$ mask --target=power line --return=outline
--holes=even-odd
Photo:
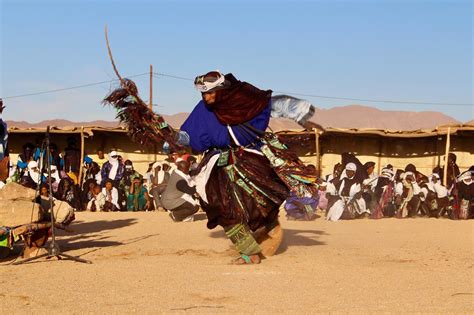
[[[320,95],[278,91],[274,91],[275,93],[291,95],[324,99],[340,100],[365,102],[382,103],[402,104],[421,105],[448,106],[474,106],[474,104],[468,103],[444,103],[438,102],[416,101],[389,100],[375,99],[365,99],[345,97]],[[81,88],[113,82],[119,80],[115,79],[116,80],[110,80],[86,84],[64,88],[32,93],[10,96],[4,97],[4,99],[10,99],[52,93]],[[181,80],[190,81],[194,81],[193,79],[189,78],[165,73],[153,72],[153,76],[156,78],[163,77],[176,79]],[[137,75],[126,76],[129,78],[141,76],[150,74],[147,72],[146,73],[136,74]]]
[[[110,80],[104,81],[91,83],[80,85],[70,87],[51,90],[30,93],[11,96],[4,97],[3,99],[10,99],[23,97],[40,95],[43,94],[53,93],[70,90],[99,85],[112,82],[119,81],[118,79],[112,79],[114,80]],[[145,73],[128,76],[129,78],[141,76],[145,75],[150,73]]]
[[[352,101],[371,102],[382,103],[405,104],[418,105],[426,105],[449,106],[474,106],[474,104],[464,103],[450,103],[430,102],[412,101],[390,100],[368,99],[351,98],[347,97],[329,96],[311,94],[297,93],[291,92],[273,91],[276,93],[290,95],[309,97],[325,99],[341,100]],[[193,81],[193,79],[184,77],[154,72],[155,76],[156,77],[160,76],[164,77],[168,77],[182,80]]]
[[[173,75],[161,73],[155,72],[153,72],[154,76],[158,78],[159,76],[163,77],[167,77],[177,79],[189,81],[194,81],[193,79],[180,76]]]
[[[384,103],[405,104],[422,105],[426,105],[459,106],[474,106],[474,104],[464,103],[450,103],[428,102],[412,101],[390,100],[386,100],[366,99],[350,98],[346,97],[326,96],[320,95],[306,94],[289,92],[273,91],[276,93],[294,95],[308,97],[320,98],[324,99],[345,100],[354,101],[371,102]]]

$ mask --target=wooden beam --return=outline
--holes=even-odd
[[[85,155],[84,148],[84,128],[85,127],[81,126],[81,131],[80,135],[81,141],[81,151],[80,166],[79,171],[78,182],[80,189],[82,189],[83,175],[84,156]]]
[[[315,136],[315,142],[316,158],[316,162],[315,167],[320,177],[322,172],[320,162],[320,148],[319,137],[319,133],[317,129],[315,128],[313,129]]]
[[[444,169],[443,176],[443,184],[446,188],[447,184],[447,179],[448,163],[448,159],[450,147],[450,132],[451,128],[449,126],[448,129],[446,137],[445,157]]]

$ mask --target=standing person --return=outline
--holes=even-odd
[[[151,139],[164,139],[170,142],[176,152],[180,146],[188,145],[197,153],[204,153],[195,178],[201,206],[207,214],[208,219],[207,228],[212,229],[220,225],[239,251],[240,257],[234,260],[234,264],[253,264],[260,263],[261,256],[271,256],[277,251],[282,239],[282,231],[278,221],[279,207],[288,196],[290,189],[297,187],[301,198],[311,187],[293,175],[306,174],[306,166],[272,134],[265,134],[271,115],[293,119],[306,128],[311,129],[316,125],[309,121],[314,112],[314,107],[308,102],[287,96],[272,100],[272,90],[261,90],[251,84],[237,80],[231,73],[224,75],[218,71],[212,71],[196,78],[194,83],[202,98],[182,126],[177,136],[160,117],[151,115],[145,103],[139,98],[135,84],[129,80],[122,80],[122,87],[111,93],[104,101],[119,109],[119,116],[131,130],[131,135],[137,142],[146,143]],[[154,133],[148,132],[151,123],[161,131]],[[172,186],[173,174],[165,194]]]
[[[451,191],[455,185],[457,177],[460,175],[460,170],[456,162],[457,161],[457,157],[454,153],[450,153],[448,154],[447,171],[447,188],[450,192]]]
[[[101,173],[102,182],[101,184],[103,188],[107,180],[111,180],[114,186],[117,187],[119,186],[119,183],[123,176],[124,175],[125,167],[123,164],[121,164],[118,158],[118,153],[115,151],[111,151],[109,154],[109,158],[107,162],[105,162],[102,168]]]
[[[97,163],[100,169],[101,169],[104,164],[105,163],[109,160],[105,157],[104,152],[102,149],[98,149],[100,150],[97,150],[97,158],[93,161]]]
[[[67,140],[67,147],[65,148],[64,161],[64,172],[70,177],[78,180],[75,180],[76,185],[79,181],[78,177],[81,164],[84,161],[81,161],[81,152],[79,148],[77,148],[77,140],[73,137],[69,137]]]
[[[3,111],[5,107],[3,104],[3,101],[0,97],[0,181],[5,181],[9,176],[9,160],[7,147],[8,143],[8,129],[6,121],[3,120]]]
[[[151,206],[151,201],[147,189],[143,186],[143,181],[140,175],[134,174],[131,179],[132,181],[129,190],[127,198],[127,211],[140,211],[149,210]]]
[[[151,176],[152,186],[151,193],[154,199],[155,205],[156,210],[160,211],[164,211],[161,199],[164,192],[167,186],[171,175],[168,171],[169,169],[169,164],[166,162],[155,162],[152,167],[153,176]]]
[[[200,209],[194,196],[196,193],[196,188],[190,185],[191,178],[189,175],[189,162],[178,158],[176,162],[177,168],[171,175],[167,186],[162,195],[161,201],[164,208],[169,211],[172,219],[176,222],[185,221],[185,222],[194,220],[194,214]]]

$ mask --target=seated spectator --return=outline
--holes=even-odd
[[[93,178],[90,178],[84,181],[81,191],[81,200],[82,208],[87,210],[87,206],[91,200],[94,196],[94,188],[97,184]]]
[[[287,220],[300,220],[304,221],[315,220],[316,216],[315,212],[318,205],[319,196],[313,196],[309,195],[304,197],[298,197],[295,192],[292,191],[287,199],[284,207],[287,213]]]
[[[191,185],[191,178],[189,175],[189,162],[179,158],[176,161],[177,169],[174,170],[170,177],[168,185],[162,195],[161,199],[163,207],[169,211],[172,219],[176,222],[184,221],[185,222],[194,220],[194,214],[200,209],[194,197],[197,189]]]
[[[106,198],[104,194],[102,192],[100,185],[93,183],[92,184],[92,196],[88,203],[86,207],[86,210],[92,211],[96,211],[101,212],[99,211],[104,211],[105,204],[106,202]]]
[[[52,184],[53,194],[57,192],[61,178],[60,179],[60,175],[56,165],[51,165],[51,174]],[[48,183],[48,174],[47,170],[43,173],[45,178],[45,182]]]
[[[416,176],[414,172],[410,171],[405,171],[400,177],[401,181],[398,182],[395,187],[396,203],[398,207],[398,217],[403,218],[408,216],[413,217],[417,216],[421,202],[420,197],[421,190],[416,180]]]
[[[106,181],[110,179],[115,187],[119,187],[119,183],[122,178],[124,174],[125,169],[124,165],[120,163],[118,153],[115,151],[110,151],[109,158],[107,162],[105,162],[102,168],[101,173],[102,182],[101,184],[104,188]]]
[[[440,181],[440,177],[437,173],[433,173],[433,174],[429,176],[429,182],[420,185],[421,191],[420,197],[421,201],[420,210],[426,215],[430,217],[437,217],[442,216],[448,211],[449,203],[448,190],[442,185]]]
[[[119,196],[117,188],[113,187],[114,183],[113,180],[109,179],[108,178],[105,182],[105,186],[106,187],[102,188],[102,193],[105,197],[105,201],[103,209],[103,211],[120,211],[120,207],[118,201]]]
[[[82,210],[80,196],[78,186],[74,184],[73,180],[68,177],[64,177],[59,183],[58,189],[56,193],[56,199],[67,202],[73,209],[78,210]]]
[[[377,178],[373,196],[375,200],[375,206],[372,212],[372,218],[391,217],[393,217],[396,213],[397,208],[395,204],[395,185],[394,176],[395,174],[390,164],[381,169],[381,175]]]
[[[472,218],[474,214],[474,172],[471,167],[469,170],[464,172],[458,176],[458,181],[456,185],[457,191],[457,201],[455,205],[458,209],[452,219],[465,219]]]
[[[372,212],[375,208],[376,202],[374,194],[374,190],[377,183],[378,174],[374,172],[375,166],[375,162],[370,161],[364,164],[363,167],[366,173],[366,178],[363,180],[362,187],[363,192],[362,195],[366,203],[368,210],[369,208]]]
[[[99,185],[101,185],[102,181],[102,179],[99,164],[93,161],[88,165],[84,178],[86,180],[92,179]]]
[[[50,143],[49,148],[50,160],[50,164],[56,166],[56,167],[60,173],[63,171],[64,167],[64,161],[61,154],[60,153],[56,144],[54,143]],[[40,147],[36,147],[33,158],[35,161],[39,161],[42,157],[46,160],[46,155]],[[43,171],[45,172],[48,170],[44,169]],[[64,177],[65,173],[64,174],[63,172],[62,177]]]
[[[134,169],[132,161],[128,160],[127,159],[124,163],[124,172],[122,177],[117,188],[118,188],[119,196],[119,203],[121,210],[126,210],[127,208],[127,201],[133,177],[137,176],[141,177],[141,175],[137,172]]]
[[[151,205],[151,201],[147,189],[143,185],[142,179],[140,175],[134,175],[132,178],[132,183],[129,188],[129,192],[127,198],[127,211],[138,211],[149,210]]]
[[[328,183],[325,182],[321,183],[319,188],[318,190],[319,200],[318,205],[318,209],[325,211],[327,210],[328,200],[326,196],[327,190],[327,184]]]
[[[328,206],[327,220],[336,221],[340,219],[352,219],[369,213],[366,208],[365,200],[362,197],[361,181],[359,179],[356,175],[357,167],[355,163],[350,162],[346,164],[345,171],[345,175],[335,186],[333,183],[330,191],[331,196]]]
[[[34,145],[31,143],[26,143],[23,147],[23,152],[18,156],[17,165],[19,172],[19,178],[23,177],[28,171],[28,164],[30,161],[34,161]]]
[[[38,163],[36,161],[32,160],[28,163],[28,164],[26,173],[20,178],[20,184],[26,187],[34,189],[37,189],[39,184],[40,186],[43,181],[44,183],[44,178],[41,173],[38,167]]]

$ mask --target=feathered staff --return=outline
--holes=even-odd
[[[113,91],[103,100],[103,104],[112,106],[117,109],[117,118],[128,127],[128,133],[132,140],[146,146],[150,146],[160,142],[165,141],[170,144],[170,148],[174,151],[179,151],[183,148],[177,144],[174,130],[166,123],[162,116],[154,113],[139,96],[136,84],[131,79],[122,78],[117,69],[113,57],[108,38],[107,26],[105,26],[105,35],[108,52],[114,71],[120,82],[120,88]]]

